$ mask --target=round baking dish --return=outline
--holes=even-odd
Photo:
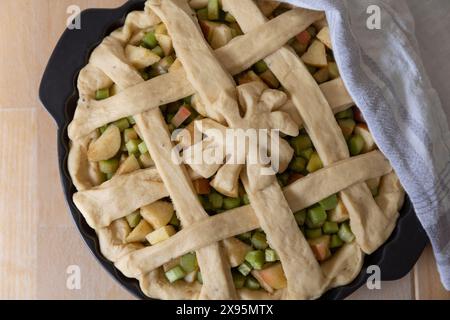
[[[110,32],[123,25],[126,15],[133,10],[143,10],[145,0],[131,0],[117,9],[92,9],[81,12],[81,30],[66,30],[60,39],[50,59],[42,79],[40,90],[40,99],[47,110],[56,121],[58,128],[58,155],[61,178],[66,200],[76,224],[86,243],[98,260],[110,274],[128,290],[138,298],[149,299],[140,291],[138,280],[126,278],[114,267],[113,263],[104,258],[100,251],[99,244],[95,231],[88,226],[83,217],[72,201],[72,197],[76,190],[71,180],[67,167],[67,161],[69,150],[69,139],[67,133],[67,126],[71,122],[77,104],[78,96],[76,81],[80,70],[88,61],[91,52],[102,40]],[[367,279],[370,275],[367,268],[372,265],[380,266],[381,273],[381,280],[387,281],[400,279],[410,271],[418,259],[428,240],[426,235],[418,220],[408,197],[406,197],[396,228],[387,242],[371,255],[365,257],[364,265],[359,275],[350,284],[330,290],[323,295],[320,299],[343,299],[366,283]]]

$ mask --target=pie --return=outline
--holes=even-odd
[[[333,56],[329,30],[324,14],[272,1],[233,0],[147,0],[144,11],[129,12],[123,27],[110,33],[92,53],[88,63],[80,72],[78,79],[79,102],[68,130],[71,144],[68,167],[77,191],[72,198],[86,221],[97,233],[102,254],[126,276],[138,279],[142,290],[148,297],[165,299],[315,299],[331,288],[348,284],[360,273],[365,254],[371,254],[387,240],[394,228],[404,199],[404,192],[389,162],[378,149],[365,121],[346,90]],[[229,161],[228,154],[222,154],[221,162],[194,162],[195,155],[214,157],[228,145],[207,134],[207,128],[221,133],[230,130],[265,129],[279,151],[279,165],[273,175],[261,175],[272,164],[250,163],[247,153],[238,164]],[[175,145],[182,151],[179,162],[172,160]]]

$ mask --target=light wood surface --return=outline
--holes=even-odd
[[[40,79],[50,54],[65,26],[68,6],[75,3],[83,9],[89,7],[114,7],[124,4],[122,0],[24,0],[0,0],[1,40],[0,55],[0,138],[2,149],[0,156],[0,299],[134,299],[129,293],[114,281],[98,263],[83,242],[71,218],[65,203],[59,177],[56,146],[56,125],[38,101],[38,88]],[[364,287],[353,294],[349,299],[450,299],[450,294],[442,288],[431,251],[427,249],[414,270],[401,280],[382,284],[381,290],[370,290]],[[81,273],[81,290],[67,290],[67,268],[72,265],[79,265]]]

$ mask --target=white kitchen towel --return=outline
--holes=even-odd
[[[432,243],[442,281],[445,287],[450,291],[450,133],[446,117],[438,94],[432,85],[423,63],[415,31],[415,22],[408,5],[413,3],[417,5],[417,1],[407,0],[290,0],[284,1],[306,8],[325,11],[328,19],[336,61],[340,67],[341,75],[354,101],[362,111],[378,145],[391,162],[411,200],[418,216]],[[370,29],[367,23],[372,25],[374,16],[378,11],[381,15],[379,29]],[[439,51],[441,46],[450,49],[450,38],[446,35],[434,50]],[[441,1],[425,0],[423,9],[439,5]],[[441,11],[440,17],[449,19],[449,12]],[[443,87],[450,91],[450,80],[447,79]],[[438,19],[428,22],[439,25]],[[448,54],[445,61],[449,65]]]

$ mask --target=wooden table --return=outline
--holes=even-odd
[[[113,7],[123,4],[123,0],[25,0],[0,0],[1,39],[0,50],[0,138],[2,150],[0,159],[0,299],[20,298],[35,299],[131,299],[134,298],[113,280],[100,266],[84,244],[72,221],[65,203],[58,173],[56,143],[56,126],[38,100],[38,85],[49,56],[65,26],[68,15],[66,11],[69,5],[76,3],[83,9],[89,7]],[[430,248],[427,248],[414,270],[401,280],[382,284],[382,290],[370,290],[362,288],[352,295],[351,299],[450,299],[450,294],[441,287]],[[67,290],[67,267],[76,264],[81,270],[81,290]]]

